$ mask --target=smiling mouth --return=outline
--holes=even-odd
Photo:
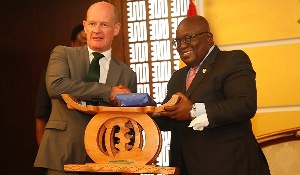
[[[104,38],[101,37],[93,37],[94,40],[100,40]]]
[[[185,51],[187,52],[183,52],[182,55],[182,56],[186,56],[190,54],[192,51]]]

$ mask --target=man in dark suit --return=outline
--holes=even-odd
[[[209,23],[204,17],[198,16],[191,16],[182,20],[177,29],[176,34],[176,38],[173,43],[177,50],[182,60],[187,66],[175,72],[172,76],[168,84],[168,91],[164,103],[166,102],[175,94],[180,95],[180,100],[176,105],[164,107],[164,111],[160,112],[160,117],[154,118],[162,130],[171,130],[171,143],[170,166],[179,167],[182,175],[270,175],[267,161],[254,136],[251,125],[250,119],[255,115],[257,108],[257,95],[255,77],[256,73],[253,69],[251,62],[247,54],[240,50],[230,51],[222,51],[214,44],[213,35],[210,31]],[[189,77],[194,71],[196,75],[188,87]]]
[[[113,5],[105,2],[99,2],[94,4],[88,9],[86,19],[83,23],[85,32],[87,35],[87,45],[82,47],[70,47],[58,46],[52,51],[48,65],[46,76],[46,85],[52,104],[52,110],[36,159],[34,166],[37,167],[45,168],[48,175],[61,175],[65,174],[63,167],[66,164],[83,164],[91,161],[85,150],[84,143],[84,132],[88,123],[93,116],[77,111],[68,109],[66,104],[62,99],[61,94],[69,94],[83,103],[90,102],[96,102],[100,105],[111,105],[110,103],[114,98],[116,94],[134,92],[137,90],[137,83],[136,74],[125,64],[113,56],[111,52],[111,45],[114,37],[119,33],[120,25],[118,21],[117,10]],[[95,82],[87,82],[86,80],[90,65],[94,57],[94,52],[100,53],[104,56],[98,62],[100,66],[100,79]]]

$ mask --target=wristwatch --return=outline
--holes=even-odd
[[[197,117],[196,112],[196,107],[194,103],[192,106],[192,108],[189,113],[192,120],[196,118]]]

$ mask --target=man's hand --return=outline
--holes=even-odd
[[[114,106],[118,106],[118,104],[115,97],[118,94],[122,94],[131,93],[130,89],[125,85],[123,84],[118,85],[120,86],[113,86],[111,89],[110,99],[110,103]]]
[[[164,111],[159,112],[160,115],[162,116],[166,116],[171,118],[174,119],[181,121],[191,120],[190,114],[189,113],[192,108],[193,103],[183,94],[179,92],[175,94],[179,95],[181,98],[181,100],[179,102],[172,106],[166,106],[164,107]]]

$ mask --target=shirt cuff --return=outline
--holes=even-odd
[[[209,125],[209,121],[208,120],[206,112],[205,114],[203,114],[199,116],[192,120],[189,126],[187,127],[193,127],[194,130],[202,131],[205,127]]]
[[[199,116],[205,113],[206,113],[206,111],[204,103],[195,103],[196,111],[196,116]]]
[[[189,126],[189,127],[193,127],[194,130],[202,131],[205,127],[209,125],[209,123],[205,107],[204,103],[195,103],[196,111],[196,115],[197,117],[191,121],[190,125]]]

